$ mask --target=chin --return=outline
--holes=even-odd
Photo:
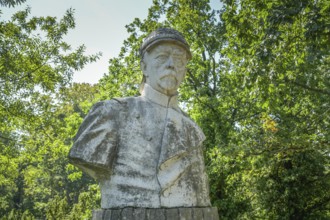
[[[166,92],[167,93],[169,93],[177,90],[177,87],[175,86],[161,86],[162,90]]]
[[[161,87],[166,90],[175,90],[177,87],[177,80],[175,79],[165,79],[167,80],[163,80],[159,83],[160,87]]]

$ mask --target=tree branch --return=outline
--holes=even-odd
[[[0,138],[6,140],[12,141],[15,142],[15,140],[11,138],[5,137],[1,135],[0,134]]]
[[[209,104],[204,102],[201,100],[200,100],[198,96],[195,96],[196,99],[202,104],[207,107],[215,114],[217,114],[216,108],[215,110],[214,107],[210,105]],[[196,93],[198,90],[197,86],[195,82],[196,81],[197,81],[195,77],[193,75],[188,69],[187,72],[191,79],[193,79],[193,82],[191,83]]]
[[[326,90],[319,89],[315,88],[313,88],[304,84],[299,83],[295,81],[289,80],[287,79],[286,81],[300,87],[313,92],[321,93],[326,95],[330,95],[330,91]]]

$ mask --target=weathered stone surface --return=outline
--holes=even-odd
[[[120,220],[122,219],[121,214],[122,210],[120,209],[116,209],[112,210],[108,210],[105,212],[111,212],[111,218],[106,220],[115,220],[119,219],[117,220],[121,219]]]
[[[93,220],[219,220],[218,214],[217,212],[217,208],[211,207],[205,208],[158,208],[154,209],[136,208],[111,209],[98,210],[93,212]]]
[[[68,157],[72,163],[99,181],[101,190],[101,208],[106,209],[114,209],[107,216],[120,216],[127,219],[131,218],[133,209],[121,208],[128,207],[153,208],[169,207],[210,207],[208,182],[205,170],[201,146],[205,136],[199,127],[178,107],[177,92],[179,86],[185,76],[185,67],[190,56],[189,47],[183,37],[176,31],[169,29],[162,29],[155,32],[146,40],[141,48],[141,54],[142,58],[141,67],[144,77],[143,89],[140,97],[119,98],[101,102],[95,104],[80,127]],[[179,213],[184,220],[193,214],[190,209],[182,209]],[[158,215],[153,219],[161,220],[166,213],[162,215],[159,210],[155,213],[151,210],[144,215]]]
[[[92,220],[105,219],[107,218],[102,218],[104,217],[102,216],[109,211],[102,210],[94,210],[93,212],[93,216]],[[110,213],[112,211],[110,210],[109,210]]]
[[[188,220],[192,219],[192,209],[190,208],[179,208],[179,212],[180,220]]]
[[[192,218],[194,220],[198,220],[203,219],[203,208],[195,208],[191,211],[193,211]]]
[[[182,34],[175,30],[166,28],[160,28],[153,32],[146,38],[141,46],[140,51],[140,55],[142,58],[144,54],[148,49],[149,48],[161,41],[169,38],[174,40],[178,43],[182,45],[186,50],[188,52],[188,56],[191,57],[190,49],[188,44],[182,35]]]
[[[137,208],[139,209],[134,209],[133,212],[133,219],[136,220],[145,219],[146,217],[146,209],[142,208]]]
[[[113,218],[112,217],[112,213],[115,211],[110,210],[106,210],[108,211],[104,212],[103,219],[115,219]]]
[[[179,209],[175,208],[171,209],[166,209],[165,211],[166,219],[176,220],[180,220],[180,218]]]
[[[214,220],[218,220],[219,219],[218,215],[217,208],[213,207],[208,207],[210,208],[204,208],[203,211],[203,215],[204,219]]]
[[[126,208],[122,210],[122,219],[125,220],[129,220],[133,219],[133,208]]]
[[[146,216],[146,220],[165,220],[165,214],[166,214],[164,209],[147,209]]]
[[[156,208],[161,206],[172,207],[206,206],[210,205],[208,195],[208,183],[204,170],[203,157],[200,145],[204,138],[203,133],[191,120],[176,109],[161,106],[156,103],[149,101],[147,97],[142,97],[121,99],[98,104],[86,119],[89,125],[81,125],[87,129],[81,131],[70,155],[72,160],[80,167],[85,167],[90,170],[92,166],[98,167],[93,170],[95,176],[100,176],[100,182],[102,197],[102,208],[118,208],[127,206]],[[103,145],[107,152],[112,152],[108,158],[102,161],[109,161],[103,165],[93,163],[97,160],[98,154],[93,152],[98,150]],[[152,117],[156,123],[145,123]],[[146,84],[146,91],[153,91]],[[91,154],[88,162],[86,153]],[[121,117],[128,119],[121,122]],[[79,157],[86,162],[80,162]],[[105,168],[111,164],[111,169]],[[114,145],[120,142],[120,146]],[[97,143],[96,147],[92,143]]]

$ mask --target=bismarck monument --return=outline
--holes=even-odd
[[[143,78],[141,96],[135,97],[117,98],[95,104],[84,120],[76,136],[75,141],[68,156],[72,163],[94,178],[99,181],[101,190],[101,210],[94,211],[92,219],[140,219],[165,220],[186,219],[207,220],[218,219],[217,209],[211,207],[209,196],[209,187],[203,159],[202,144],[205,137],[200,128],[178,107],[177,90],[185,76],[187,63],[191,56],[189,46],[180,32],[167,28],[160,28],[150,34],[144,41],[140,49],[141,63]]]

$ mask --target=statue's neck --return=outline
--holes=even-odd
[[[141,96],[144,97],[153,102],[163,106],[172,108],[179,109],[178,105],[177,94],[170,96],[164,94],[154,89],[149,85],[148,84],[144,84],[144,87],[142,93],[141,91]]]

